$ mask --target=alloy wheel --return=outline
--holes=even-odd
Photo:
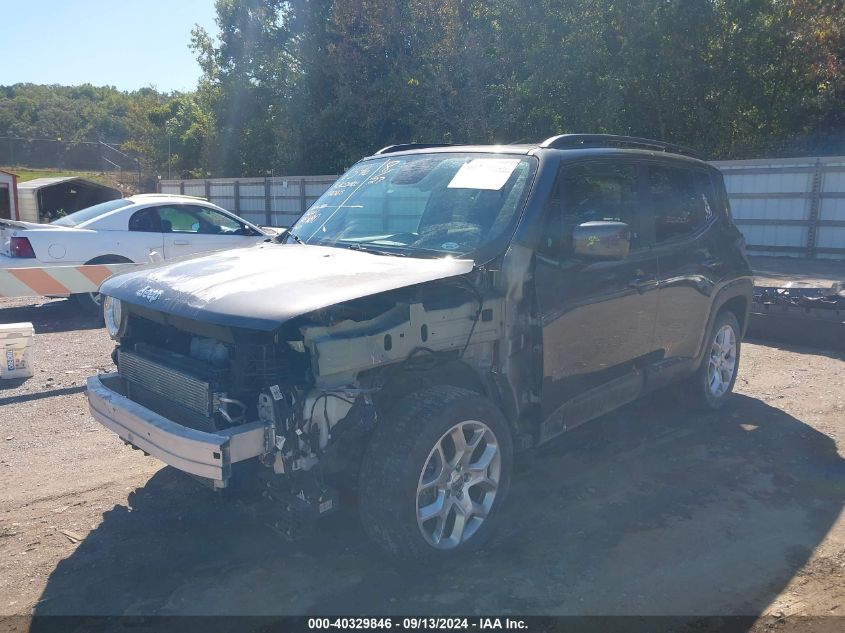
[[[730,388],[736,369],[737,349],[736,336],[733,328],[726,323],[717,331],[711,346],[708,362],[707,378],[709,392],[715,399],[723,396]]]
[[[418,526],[427,542],[437,549],[452,549],[464,543],[476,533],[491,511],[499,486],[501,474],[501,451],[496,438],[489,426],[479,421],[469,420],[460,422],[447,431],[438,441],[427,458],[418,482],[416,505]]]

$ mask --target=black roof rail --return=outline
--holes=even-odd
[[[604,134],[563,134],[548,138],[538,146],[545,148],[558,149],[572,149],[592,147],[626,147],[656,150],[675,153],[701,159],[702,155],[695,150],[671,143],[650,139],[618,135]]]
[[[455,144],[445,143],[409,143],[405,144],[399,144],[387,146],[375,152],[375,155],[386,154],[410,150],[431,148],[448,147],[452,146]]]

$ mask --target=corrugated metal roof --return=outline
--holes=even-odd
[[[79,180],[83,182],[101,186],[97,183],[76,177],[55,177],[53,178],[38,178],[26,181],[18,184],[18,189],[39,189],[48,186],[70,181]]]
[[[32,191],[59,184],[70,182],[77,182],[82,185],[104,189],[116,192],[120,195],[122,195],[119,189],[87,179],[79,177],[55,177],[51,178],[39,178],[26,181],[22,183],[18,183],[17,187],[19,191],[31,190]]]
[[[71,184],[81,189],[85,187],[88,191],[97,190],[111,192],[114,198],[122,198],[122,193],[119,189],[98,183],[91,180],[79,177],[67,176],[69,177],[37,178],[17,185],[20,218],[27,221],[38,222],[40,215],[40,206],[41,190],[53,186]]]

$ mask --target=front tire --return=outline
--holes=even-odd
[[[511,434],[504,416],[489,400],[472,391],[449,386],[434,386],[408,396],[395,408],[396,418],[382,421],[372,436],[362,466],[360,478],[360,511],[364,529],[381,549],[397,558],[441,557],[479,547],[488,539],[496,523],[509,488],[513,459]]]
[[[735,315],[729,311],[722,311],[717,316],[709,335],[708,342],[701,365],[694,375],[689,379],[688,386],[689,395],[697,408],[705,410],[716,410],[725,405],[731,394],[737,377],[741,348],[741,330]]]

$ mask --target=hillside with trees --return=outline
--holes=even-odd
[[[196,104],[193,94],[161,93],[149,87],[126,93],[111,87],[18,84],[0,87],[0,165],[91,170],[115,168],[109,161],[129,171],[135,171],[137,157],[146,179],[168,173],[168,133],[171,146],[171,170],[175,175],[202,176],[208,159],[204,144],[209,135],[208,118]],[[104,143],[115,149],[103,148]]]
[[[169,142],[172,176],[337,173],[362,156],[391,143],[416,141],[502,143],[541,139],[558,132],[583,131],[629,134],[664,139],[700,148],[710,159],[845,153],[845,8],[843,0],[684,0],[611,2],[595,0],[355,0],[217,0],[218,34],[195,28],[192,42],[203,72],[195,94],[160,94],[149,88],[126,94],[109,88],[17,85],[0,89],[0,135],[30,136],[63,134],[66,139],[116,141],[125,152],[140,156],[146,171],[167,177]]]

